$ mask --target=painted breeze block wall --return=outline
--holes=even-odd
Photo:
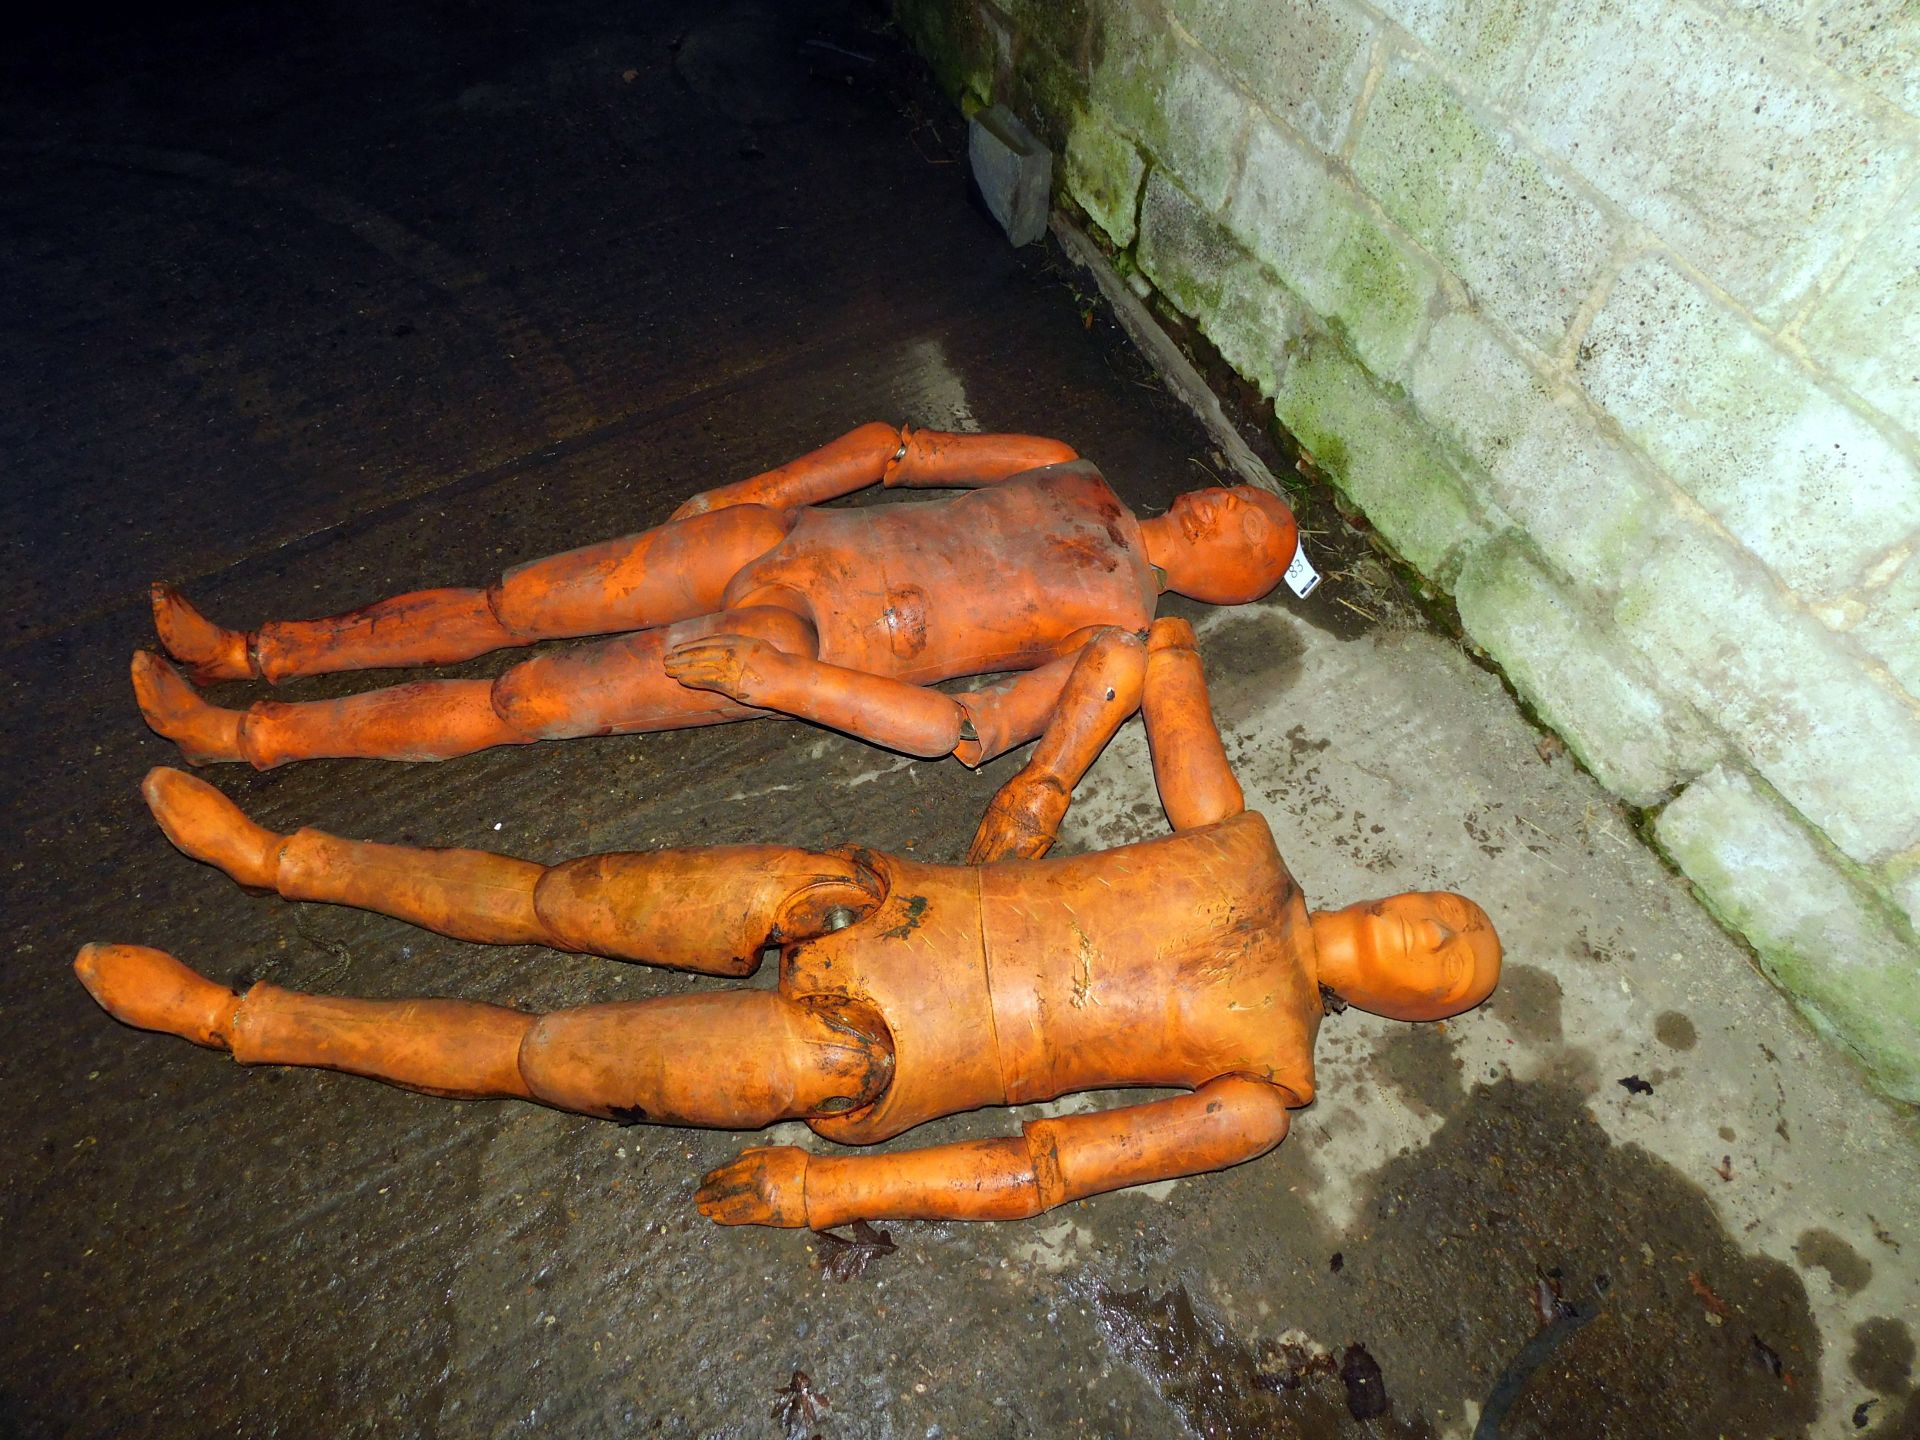
[[[1455,601],[1465,630],[1610,791],[1653,813],[1652,834],[1817,1028],[1854,1052],[1889,1094],[1920,1102],[1920,237],[1920,6],[1895,0],[896,0],[900,22],[964,106],[1003,100],[1056,149],[1059,190],[1110,242],[1116,262],[1202,331],[1400,555]]]

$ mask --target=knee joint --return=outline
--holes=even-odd
[[[555,683],[537,659],[514,666],[494,681],[490,694],[491,705],[498,718],[520,735],[534,739],[570,738],[583,732],[572,722],[572,707],[568,693]]]

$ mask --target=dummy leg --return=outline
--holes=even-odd
[[[800,1225],[820,1230],[861,1218],[1013,1219],[1030,1217],[1079,1198],[1133,1185],[1226,1168],[1265,1153],[1285,1139],[1289,1125],[1285,1092],[1262,1081],[1231,1075],[1211,1081],[1190,1094],[1108,1111],[1028,1122],[1018,1138],[965,1142],[877,1155],[812,1155],[793,1146],[751,1149],[707,1176],[695,1199],[704,1214],[721,1224]]]
[[[165,834],[184,853],[222,869],[243,885],[275,891],[286,898],[342,904],[386,914],[457,938],[487,943],[532,944],[713,974],[748,975],[770,941],[805,938],[843,927],[873,910],[883,896],[876,881],[845,857],[777,846],[744,846],[591,856],[550,867],[485,851],[420,849],[343,839],[309,828],[285,836],[256,825],[213,787],[179,771],[161,768],[149,773],[142,790]]]
[[[748,505],[725,513],[686,520],[521,565],[487,589],[445,589],[414,592],[328,618],[305,621],[270,621],[251,633],[226,629],[206,620],[173,586],[152,586],[153,619],[163,647],[201,683],[257,676],[275,682],[298,676],[360,669],[446,664],[512,645],[659,626],[717,610],[726,585],[741,568],[780,543],[791,524],[790,516]]]
[[[779,1120],[845,1112],[872,1101],[891,1077],[891,1052],[869,1016],[802,1005],[773,991],[737,991],[580,1007],[537,1016],[494,1005],[445,1000],[361,1000],[308,995],[261,982],[239,995],[199,975],[165,952],[129,945],[88,945],[74,961],[79,978],[104,1009],[131,1026],[176,1034],[208,1048],[228,1050],[243,1064],[297,1065],[344,1071],[430,1094],[467,1099],[520,1098],[602,1118],[728,1128],[758,1128]]]
[[[714,692],[689,689],[672,680],[661,666],[662,653],[673,645],[723,631],[754,636],[779,649],[812,653],[816,641],[811,625],[792,611],[754,606],[524,660],[494,680],[430,680],[333,700],[292,703],[261,701],[245,712],[210,705],[157,654],[138,652],[131,668],[136,697],[149,726],[178,744],[191,764],[244,761],[264,770],[300,758],[339,757],[438,760],[497,746],[568,737],[679,728],[750,718],[762,712]]]

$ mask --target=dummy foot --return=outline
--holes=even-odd
[[[232,1025],[240,999],[232,991],[192,971],[173,956],[152,948],[119,944],[88,944],[80,950],[73,965],[80,980],[98,1003],[118,1020],[136,1028],[173,1034],[209,1048],[230,1049]]]
[[[243,712],[224,709],[206,702],[172,666],[152,651],[138,651],[132,659],[131,675],[137,703],[150,728],[177,744],[188,762],[196,765],[243,759],[242,740]]]
[[[179,770],[158,766],[146,776],[141,789],[153,815],[170,841],[187,856],[216,866],[243,885],[266,890],[275,889],[279,855],[286,838],[252,822],[233,803],[212,786]]]
[[[231,679],[257,678],[257,668],[253,665],[247,634],[215,625],[200,614],[176,588],[163,582],[151,585],[151,604],[156,631],[167,654],[186,666],[193,679],[201,685]]]

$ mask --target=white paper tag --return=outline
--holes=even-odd
[[[1284,573],[1285,582],[1297,597],[1304,599],[1316,589],[1322,578],[1306,556],[1303,543],[1297,540],[1295,556]]]

